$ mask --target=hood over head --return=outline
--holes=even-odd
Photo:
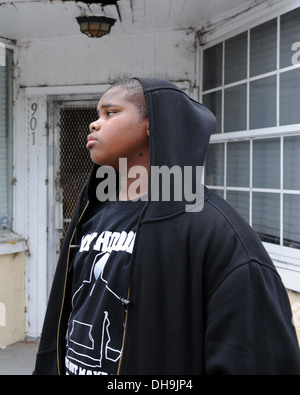
[[[164,165],[171,167],[175,165],[182,166],[203,166],[211,134],[215,126],[216,121],[214,115],[206,107],[192,99],[181,90],[174,84],[166,80],[142,78],[134,78],[139,80],[143,87],[148,107],[151,159],[151,165],[161,166]]]
[[[215,116],[206,107],[192,99],[181,90],[174,84],[166,80],[142,78],[137,78],[143,86],[148,108],[151,170],[150,180],[152,190],[157,187],[161,191],[163,185],[153,185],[153,166],[159,167],[166,166],[169,170],[175,166],[181,169],[184,178],[184,168],[188,167],[192,168],[193,176],[186,185],[191,185],[194,193],[196,193],[196,168],[203,167],[209,143],[210,137],[214,129],[216,122]],[[153,201],[153,195],[149,186],[149,191],[151,204],[145,217],[157,217],[170,215],[186,208],[191,202],[187,202],[183,192],[181,201],[177,201],[171,192],[171,202],[162,201],[161,193],[159,201]],[[171,182],[170,189],[174,190],[174,178],[170,177]],[[182,189],[184,189],[184,180],[182,180]]]
[[[206,107],[192,99],[174,84],[166,80],[147,78],[134,78],[140,82],[144,91],[148,109],[150,153],[150,165],[151,171],[149,183],[149,197],[148,208],[144,219],[156,219],[175,214],[185,209],[187,204],[193,204],[189,198],[187,202],[184,192],[179,200],[173,193],[178,178],[172,176],[174,170],[177,175],[181,172],[184,177],[184,169],[188,167],[193,170],[193,177],[189,177],[188,183],[192,190],[196,193],[196,168],[203,168],[211,134],[214,129],[216,120],[213,114]],[[164,201],[162,190],[164,179],[156,175],[162,168],[167,178],[169,168],[170,189],[171,193],[169,201]],[[182,180],[182,189],[184,189],[184,180]]]

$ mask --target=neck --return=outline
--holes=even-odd
[[[149,161],[142,161],[137,165],[129,166],[126,159],[120,159],[119,174],[120,172],[120,183],[119,200],[136,200],[148,193],[149,175],[150,165]]]

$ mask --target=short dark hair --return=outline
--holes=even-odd
[[[148,117],[148,110],[143,88],[141,84],[137,79],[132,78],[130,79],[126,79],[118,82],[112,85],[109,89],[111,89],[115,87],[119,87],[123,89],[127,92],[126,96],[126,100],[134,104],[137,109],[141,119],[144,119]]]

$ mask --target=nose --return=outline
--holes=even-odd
[[[92,132],[100,130],[100,125],[99,120],[92,122],[89,126],[90,133],[92,133]]]

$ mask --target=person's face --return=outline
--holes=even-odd
[[[125,99],[126,91],[119,87],[114,87],[106,92],[102,97],[98,105],[98,109],[99,119],[90,124],[90,132],[88,139],[87,147],[90,151],[92,161],[96,164],[110,166],[118,170],[119,158],[127,158],[129,166],[140,164],[142,157],[149,155],[148,122],[148,118],[141,119],[137,109],[134,104]]]

